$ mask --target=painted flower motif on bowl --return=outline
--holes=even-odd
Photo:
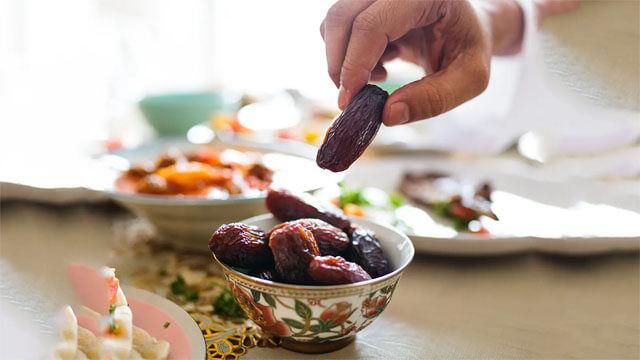
[[[273,309],[268,305],[264,305],[256,302],[252,296],[234,283],[230,281],[229,285],[238,302],[241,307],[253,321],[257,323],[262,329],[272,334],[280,336],[287,336],[291,334],[290,330],[284,322],[275,318]]]

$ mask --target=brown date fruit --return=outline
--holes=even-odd
[[[251,226],[240,223],[231,223],[220,226],[213,234],[208,244],[210,249],[218,259],[228,265],[246,268],[259,268],[267,266],[272,263],[272,258],[264,231],[255,226]]]
[[[297,223],[301,225],[312,233],[318,246],[321,255],[340,255],[349,247],[350,241],[346,233],[322,220],[316,219],[300,219],[278,225],[271,230],[272,232],[278,228],[285,226],[292,223]]]
[[[354,283],[371,279],[371,276],[357,264],[346,261],[343,257],[325,256],[317,256],[309,264],[308,272],[312,279],[316,282],[323,285],[334,285]]]
[[[377,86],[367,84],[361,91],[357,93],[339,117],[333,123],[329,129],[321,146],[317,153],[316,162],[318,166],[335,172],[344,171],[354,162],[358,159],[369,145],[377,133],[382,122],[382,116],[385,103],[388,97],[388,93]]]
[[[351,246],[348,252],[348,258],[361,266],[373,279],[389,273],[389,265],[387,260],[374,233],[371,231],[362,227],[353,227],[350,233]]]
[[[309,262],[316,256],[320,255],[320,253],[312,233],[299,224],[288,224],[272,231],[269,240],[269,246],[273,254],[276,271],[281,279],[288,282],[304,284],[310,282],[310,278],[307,272]]]
[[[350,228],[351,223],[341,210],[331,204],[322,202],[308,194],[295,195],[285,190],[270,189],[266,198],[266,206],[271,213],[277,218],[283,221],[295,220],[305,218],[314,218],[322,220],[344,231]]]

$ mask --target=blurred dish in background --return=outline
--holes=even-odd
[[[240,101],[240,108],[238,112],[229,112],[216,115],[210,119],[210,126],[218,135],[223,137],[231,135],[236,138],[241,138],[252,142],[269,143],[284,141],[301,142],[316,146],[320,144],[331,121],[338,113],[336,108],[308,98],[294,90],[288,90],[264,95],[255,95],[245,94]]]
[[[342,176],[318,169],[313,160],[296,154],[305,154],[310,152],[303,143],[269,144],[259,144],[233,139],[227,142],[220,140],[209,145],[198,155],[197,150],[202,149],[204,145],[194,144],[184,139],[158,139],[137,148],[116,151],[101,158],[105,165],[111,169],[111,177],[105,178],[104,190],[114,200],[152,223],[163,240],[169,241],[179,246],[203,250],[202,241],[210,236],[212,229],[222,224],[253,216],[265,212],[264,203],[265,193],[262,189],[268,182],[274,186],[298,192],[312,191],[335,184]],[[182,154],[190,154],[195,161],[199,156],[200,161],[217,161],[217,155],[225,155],[230,158],[220,163],[236,164],[236,176],[241,176],[237,183],[246,182],[247,187],[236,193],[229,193],[228,189],[208,186],[200,175],[208,173],[200,171],[210,165],[198,165],[196,171],[188,167],[185,173],[174,167],[160,168],[161,175],[188,185],[203,186],[191,196],[139,193],[130,189],[122,189],[118,183],[121,174],[129,170],[131,164],[143,163],[152,159],[164,160],[159,155],[167,153],[168,149],[175,149]],[[259,158],[259,172],[268,169],[271,174],[271,181],[263,181],[248,173]],[[255,186],[249,186],[252,182]]]
[[[486,217],[491,219],[498,220],[491,210],[491,200],[492,186],[487,182],[460,181],[442,173],[430,172],[419,173],[414,172],[404,174],[397,190],[387,192],[377,187],[354,187],[340,182],[338,195],[333,198],[333,202],[349,216],[364,217],[392,225],[409,235],[423,235],[450,237],[466,233],[482,236],[490,236],[489,232],[483,226],[481,221]]]
[[[301,120],[301,112],[296,106],[294,98],[285,91],[269,97],[265,99],[248,104],[240,109],[237,114],[238,121],[243,127],[257,132],[261,132],[292,127],[298,124]]]
[[[207,122],[210,118],[218,113],[222,113],[236,110],[238,105],[238,100],[229,94],[225,94],[221,92],[187,92],[183,93],[169,93],[145,96],[139,103],[140,109],[148,122],[156,131],[160,136],[181,135],[186,134],[189,129],[195,125]]]
[[[420,158],[420,165],[416,164],[416,159],[402,158],[364,160],[348,174],[340,187],[324,190],[321,195],[332,200],[351,216],[359,216],[397,227],[409,235],[418,252],[477,256],[529,251],[539,251],[579,255],[618,251],[636,250],[640,248],[640,229],[636,226],[640,221],[640,194],[636,188],[583,179],[551,178],[529,169],[526,177],[510,173],[506,161],[455,161],[449,158]],[[450,176],[443,176],[445,168]],[[482,206],[475,206],[478,200]]]
[[[116,180],[116,188],[123,192],[156,195],[191,196],[197,196],[217,198],[224,198],[234,195],[246,195],[264,190],[270,185],[273,179],[273,171],[262,163],[262,157],[259,153],[251,152],[245,152],[229,149],[217,149],[204,145],[196,149],[188,152],[183,152],[175,148],[170,149],[154,159],[133,165]]]
[[[456,231],[465,232],[471,232],[482,235],[488,233],[479,220],[484,216],[498,221],[498,217],[491,211],[493,187],[490,182],[484,181],[480,182],[462,181],[444,173],[431,171],[424,171],[420,172],[405,172],[397,189],[414,203],[428,209],[441,218],[449,220]]]

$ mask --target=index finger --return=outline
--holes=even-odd
[[[333,5],[329,10],[321,26],[321,33],[326,45],[326,56],[329,75],[336,85],[339,86],[340,71],[345,55],[353,21],[358,14],[372,4],[374,0],[340,0]]]
[[[346,52],[341,69],[340,82],[341,86],[340,103],[346,105],[357,92],[369,81],[372,71],[381,58],[388,43],[398,39],[414,28],[427,25],[437,20],[435,1],[428,1],[385,0],[376,2],[357,15],[354,19]]]

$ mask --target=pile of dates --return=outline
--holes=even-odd
[[[250,275],[269,280],[295,284],[314,285],[331,285],[355,283],[379,277],[390,272],[388,262],[374,233],[366,228],[351,223],[341,210],[327,203],[323,203],[307,194],[296,195],[284,190],[270,189],[266,199],[266,206],[275,217],[284,222],[274,227],[267,232],[255,226],[238,223],[224,224],[216,230],[209,241],[209,248],[219,260],[228,265],[246,270]]]

